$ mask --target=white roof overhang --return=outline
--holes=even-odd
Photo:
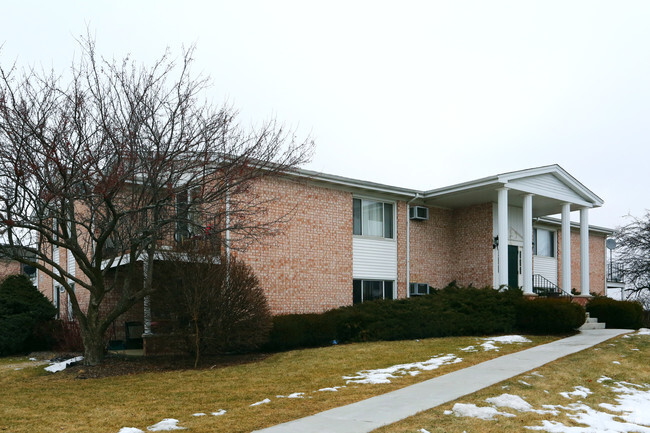
[[[569,203],[572,210],[602,206],[603,200],[570,175],[558,165],[552,165],[501,174],[494,176],[438,189],[426,191],[422,194],[424,204],[448,208],[456,208],[497,201],[497,191],[502,188],[507,188],[509,205],[516,206],[522,206],[523,198],[526,194],[533,194],[533,216],[537,217],[559,213],[564,203]]]

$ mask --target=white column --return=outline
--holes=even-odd
[[[509,238],[508,215],[508,188],[502,188],[498,190],[498,199],[497,214],[498,224],[498,260],[499,286],[508,285],[508,242]]]
[[[589,289],[589,233],[588,212],[588,208],[580,208],[580,238],[581,280],[581,296],[590,296]]]
[[[533,236],[532,217],[532,204],[533,194],[526,194],[523,198],[523,236],[524,240],[523,251],[523,290],[525,294],[529,295],[533,293],[533,287],[532,283],[533,275],[533,261],[532,240]]]
[[[561,223],[562,245],[562,288],[566,293],[571,293],[571,244],[570,207],[570,203],[564,203],[562,206]]]

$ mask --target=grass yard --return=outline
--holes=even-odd
[[[554,337],[532,337],[532,344],[499,344],[499,350],[467,352],[459,349],[482,343],[478,337],[465,337],[353,344],[279,353],[254,362],[210,369],[151,372],[84,380],[83,366],[77,366],[56,374],[46,373],[41,366],[30,366],[27,358],[0,361],[0,431],[21,432],[73,432],[117,433],[123,427],[134,427],[142,430],[166,418],[174,418],[191,432],[246,432],[284,422],[383,393],[500,356],[554,340]],[[347,385],[343,376],[354,375],[357,371],[428,360],[433,356],[454,354],[464,360],[414,375],[405,375],[385,384],[350,384],[335,391],[317,391],[321,389]],[[304,398],[277,398],[299,392],[304,393]],[[223,416],[211,416],[221,408],[227,411]],[[268,398],[270,403],[250,406]],[[204,416],[192,416],[200,412],[208,414]]]
[[[600,403],[618,405],[616,398],[621,396],[615,392],[615,383],[621,381],[646,386],[641,388],[630,386],[645,393],[646,398],[650,397],[650,369],[647,364],[650,351],[650,335],[633,335],[628,337],[621,336],[597,346],[548,364],[532,372],[519,376],[391,425],[377,430],[376,433],[421,432],[425,430],[431,433],[450,432],[514,432],[529,431],[525,426],[541,426],[544,420],[559,422],[568,428],[555,426],[557,433],[588,426],[568,417],[567,414],[585,413],[586,419],[595,419],[585,410],[560,410],[558,415],[546,413],[522,412],[509,408],[497,407],[499,411],[517,415],[513,417],[498,415],[492,420],[484,420],[473,417],[459,417],[450,412],[456,403],[473,404],[479,407],[493,407],[485,399],[501,396],[505,393],[521,397],[535,409],[544,411],[543,405],[566,406],[584,404],[597,412],[608,412],[615,415],[622,414],[601,408]],[[650,429],[634,428],[628,430],[621,426],[607,430],[602,423],[599,429],[587,429],[579,431],[646,431]],[[578,391],[586,387],[591,393],[585,397],[576,394],[565,397],[559,393]],[[601,421],[609,416],[597,415]],[[614,417],[615,421],[624,422],[620,417]],[[647,398],[639,403],[647,406]],[[612,380],[602,380],[603,375]]]

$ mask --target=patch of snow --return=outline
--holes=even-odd
[[[453,414],[453,411],[451,410],[446,410],[442,413],[444,413],[444,415],[449,415]]]
[[[210,413],[212,414],[210,415],[217,416],[221,416],[228,412],[227,411],[223,409],[219,409],[218,411]]]
[[[423,428],[422,428],[418,431],[421,433],[430,433],[429,431]]]
[[[470,417],[477,418],[485,420],[492,420],[499,415],[507,417],[515,417],[515,415],[505,412],[501,412],[496,409],[492,407],[479,407],[473,404],[456,403],[452,409],[455,416],[460,417]]]
[[[45,370],[49,372],[55,373],[63,370],[67,368],[67,366],[73,363],[82,361],[83,360],[83,356],[79,356],[67,360],[55,363],[53,363],[47,367],[45,367]]]
[[[485,401],[497,407],[505,407],[513,409],[524,412],[532,410],[532,406],[522,398],[516,395],[508,394],[501,394],[503,395],[486,399]]]
[[[592,394],[591,390],[585,387],[579,386],[574,386],[574,391],[568,392],[559,392],[561,393],[559,394],[568,399],[572,399],[574,397],[573,396],[585,398],[590,394]]]
[[[531,386],[532,388],[532,385],[522,380],[519,380],[518,382],[526,386]]]
[[[471,345],[464,348],[458,349],[465,352],[475,352],[478,350],[472,345]]]
[[[195,417],[206,416],[206,414],[201,412],[197,413],[195,413],[191,415]]]
[[[613,391],[619,394],[615,399],[618,403],[618,405],[609,404],[601,402],[600,406],[610,411],[622,413],[620,417],[628,422],[641,425],[650,426],[650,413],[647,409],[650,405],[650,386],[643,387],[643,386],[621,382],[616,382],[615,386],[611,387]]]
[[[606,376],[601,376],[598,380],[597,378],[597,383],[603,383],[605,381],[611,381],[612,379]]]
[[[286,396],[282,395],[276,395],[276,398],[287,398],[291,399],[300,398],[304,398],[304,392],[296,392]]]
[[[618,361],[613,361],[612,363],[615,364],[620,365],[622,364]]]
[[[343,376],[347,383],[370,384],[374,384],[389,383],[399,375],[403,375],[410,374],[412,370],[422,370],[426,371],[436,369],[444,365],[462,362],[462,358],[458,358],[453,354],[435,356],[426,361],[395,365],[381,369],[369,370],[364,370],[357,372],[355,376]]]
[[[37,361],[37,359],[32,357],[33,358],[29,358],[29,361]]]
[[[162,431],[181,430],[186,428],[177,425],[179,420],[171,418],[166,418],[158,423],[151,426],[147,427],[147,430],[152,431]]]
[[[636,334],[633,335],[650,335],[650,329],[648,328],[640,328]]]
[[[319,392],[335,392],[339,390],[337,389],[345,388],[345,386],[335,386],[333,387],[322,388],[317,391]]]
[[[531,375],[539,377],[542,377],[543,379],[544,376],[538,372],[536,371],[532,372],[531,371]]]
[[[497,343],[502,344],[525,343],[529,343],[532,341],[520,335],[506,335],[506,336],[483,338],[480,340],[486,341],[480,345],[483,347],[484,351],[488,351],[492,350],[499,351],[499,348],[494,344]]]
[[[263,404],[267,404],[271,402],[272,401],[268,398],[263,399],[265,400],[259,401],[250,405],[251,407],[256,406]]]
[[[144,433],[144,431],[137,428],[131,427],[122,427],[124,428],[120,429],[118,433]]]
[[[635,348],[630,349],[633,351],[638,351],[641,349]]]
[[[14,370],[22,370],[22,367],[16,367],[18,368],[14,368]]]

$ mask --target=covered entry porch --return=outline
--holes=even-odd
[[[536,287],[555,288],[570,295],[573,287],[579,290],[579,296],[590,297],[590,239],[589,210],[603,205],[602,200],[558,165],[552,165],[502,174],[427,192],[426,197],[427,204],[444,207],[458,208],[491,202],[493,207],[492,235],[493,261],[493,287],[510,286],[521,287],[527,296],[535,296]],[[571,247],[571,227],[578,227],[579,247]],[[579,263],[579,287],[572,280],[572,262]],[[577,214],[579,224],[571,223],[571,216]],[[558,215],[559,219],[547,218],[552,215]]]

